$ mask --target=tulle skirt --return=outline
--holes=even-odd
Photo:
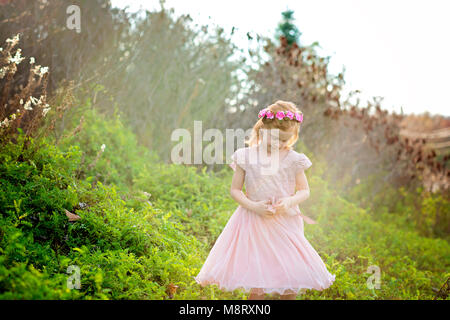
[[[270,217],[263,217],[242,207],[238,206],[216,241],[199,273],[193,278],[202,286],[215,284],[224,291],[233,291],[237,289],[242,289],[248,293],[253,292],[257,294],[267,293],[272,294],[289,294],[302,292],[306,289],[313,289],[321,291],[331,286],[336,277],[329,272],[321,258],[304,236],[303,227],[303,220],[302,216],[277,215]]]

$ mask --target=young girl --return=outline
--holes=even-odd
[[[302,214],[298,205],[309,197],[310,191],[304,171],[312,165],[308,157],[302,153],[297,153],[292,147],[298,139],[298,132],[304,116],[293,103],[280,100],[259,112],[259,119],[253,128],[248,147],[237,149],[232,156],[231,167],[234,171],[230,194],[240,204],[229,220],[216,241],[199,273],[195,278],[196,282],[203,286],[210,284],[217,284],[221,290],[232,291],[241,288],[250,293],[249,300],[264,299],[266,294],[278,294],[283,299],[294,300],[300,290],[313,289],[321,291],[331,286],[335,279],[335,275],[329,273],[321,258],[304,236],[303,220],[310,224],[317,223]],[[246,195],[241,191],[245,181]],[[268,162],[272,163],[270,167],[264,165]]]

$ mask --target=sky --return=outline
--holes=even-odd
[[[373,95],[384,97],[382,104],[383,109],[399,113],[402,107],[404,113],[420,114],[427,111],[431,114],[450,116],[450,101],[447,94],[450,83],[450,43],[449,39],[450,23],[448,16],[450,9],[450,1],[446,0],[393,0],[317,0],[313,1],[299,0],[294,1],[282,0],[229,0],[225,1],[213,0],[166,0],[164,5],[166,9],[173,8],[175,16],[189,13],[195,23],[221,26],[229,35],[233,26],[238,29],[232,39],[241,48],[248,48],[247,32],[273,37],[274,31],[281,19],[281,12],[289,9],[294,11],[295,24],[301,32],[300,45],[308,45],[318,41],[320,47],[316,51],[323,57],[330,56],[329,72],[336,75],[345,68],[344,78],[346,82],[343,95],[352,90],[360,90],[361,101],[372,100]],[[130,12],[141,8],[151,10],[160,8],[159,0],[111,0],[112,5],[120,7],[129,6]]]

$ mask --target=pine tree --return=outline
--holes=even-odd
[[[299,38],[301,34],[301,33],[298,29],[293,22],[295,20],[293,16],[294,12],[295,11],[291,10],[287,9],[286,11],[282,12],[282,17],[283,15],[282,21],[279,23],[275,33],[276,33],[276,39],[279,40],[280,36],[284,36],[287,40],[288,46],[290,46],[294,43],[297,43],[299,46]]]

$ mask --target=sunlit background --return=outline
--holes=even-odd
[[[222,26],[229,33],[234,26],[239,29],[231,39],[243,49],[249,45],[246,35],[247,31],[273,37],[274,31],[281,18],[280,13],[288,8],[295,12],[296,23],[301,33],[300,43],[306,45],[318,41],[320,46],[317,51],[323,56],[331,56],[329,71],[336,74],[345,67],[346,85],[343,92],[360,89],[362,98],[368,99],[373,96],[384,96],[383,107],[391,111],[400,112],[402,106],[404,112],[418,114],[427,111],[432,114],[450,115],[450,102],[448,96],[450,65],[450,40],[448,42],[450,2],[438,0],[424,1],[412,0],[378,1],[340,0],[294,1],[282,0],[278,1],[234,0],[225,1],[197,0],[165,0],[165,7],[174,8],[176,16],[182,14],[190,14],[198,24]],[[160,8],[159,0],[111,0],[112,5],[122,8],[128,6],[130,11],[135,11],[141,8],[151,10]]]
[[[247,294],[239,289],[232,292],[213,286],[201,287],[194,279],[239,204],[233,194],[248,195],[247,179],[233,179],[238,163],[231,163],[233,154],[238,155],[248,147],[244,134],[263,124],[280,125],[257,118],[260,110],[276,102],[286,109],[294,104],[303,115],[301,125],[288,119],[282,124],[299,130],[291,151],[282,161],[283,174],[273,179],[293,179],[297,170],[303,168],[309,187],[308,198],[299,204],[302,214],[318,222],[283,234],[267,225],[267,231],[287,241],[298,236],[309,241],[337,282],[323,291],[309,289],[295,297],[299,300],[448,300],[450,296],[450,123],[447,91],[449,70],[448,1],[164,1],[116,1],[98,0],[0,0],[0,299],[38,299],[247,300]],[[241,230],[257,230],[234,219],[231,238],[250,248],[262,237],[255,231],[247,237]],[[288,243],[307,259],[311,256],[302,244]],[[260,252],[278,256],[270,240]],[[231,192],[232,181],[243,181],[242,192]],[[232,261],[229,267],[249,265]],[[263,178],[256,187],[266,187]]]

